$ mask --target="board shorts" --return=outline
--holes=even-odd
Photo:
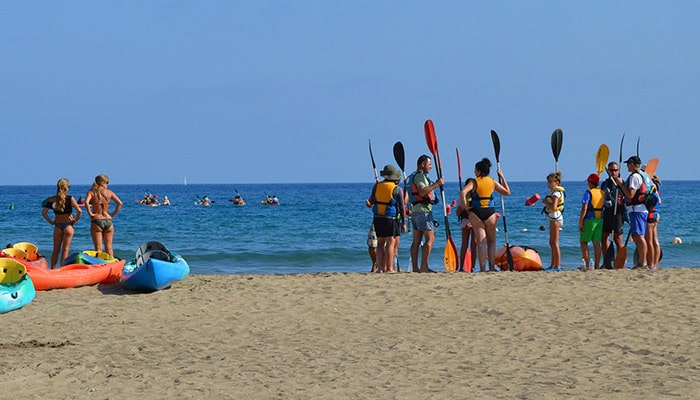
[[[390,217],[378,216],[374,216],[374,225],[377,238],[382,238],[399,236],[401,228],[399,222],[396,218]]]
[[[647,217],[648,213],[646,212],[630,212],[629,215],[630,230],[630,234],[633,236],[637,235],[641,236],[645,236],[646,230],[647,221]]]
[[[414,211],[411,218],[414,231],[434,231],[435,227],[432,210],[431,212],[420,212]]]
[[[583,222],[583,229],[580,233],[580,240],[582,243],[593,242],[601,242],[602,238],[602,230],[603,224],[601,219],[592,218]]]
[[[622,211],[616,215],[612,211],[609,213],[604,212],[603,219],[602,231],[609,234],[622,234],[624,225],[624,215]]]

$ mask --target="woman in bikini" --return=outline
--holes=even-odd
[[[501,183],[489,177],[491,163],[488,158],[484,158],[476,163],[474,171],[476,178],[467,182],[460,193],[460,204],[462,208],[469,210],[469,221],[472,226],[474,239],[476,243],[480,270],[484,273],[487,255],[489,264],[489,271],[495,271],[495,259],[496,225],[498,217],[493,206],[493,192],[495,191],[505,196],[510,196],[510,188],[501,170],[496,171]],[[471,191],[471,202],[467,205],[467,196]]]
[[[62,265],[62,261],[68,257],[74,232],[74,224],[78,222],[82,215],[82,211],[78,205],[77,201],[72,196],[68,195],[70,184],[67,178],[60,178],[57,183],[57,188],[56,195],[48,198],[42,202],[42,216],[49,224],[54,225],[53,240],[53,251],[52,251],[50,268],[54,268],[58,261],[59,254],[61,254],[61,262],[58,266]],[[54,220],[50,219],[48,213],[49,209],[54,211]],[[73,210],[77,211],[75,217],[73,215]]]
[[[86,210],[91,219],[91,234],[94,245],[96,251],[102,251],[104,242],[104,251],[113,257],[113,249],[112,245],[114,232],[114,227],[112,223],[112,219],[120,210],[122,206],[122,202],[116,194],[107,188],[109,184],[109,179],[105,174],[101,174],[96,177],[91,189],[86,196],[85,202]],[[115,209],[110,213],[109,211],[110,201],[114,201],[116,205]]]

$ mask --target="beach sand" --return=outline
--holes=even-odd
[[[545,273],[409,274],[194,275],[166,290],[149,294],[133,294],[115,285],[38,292],[35,301],[20,310],[0,315],[3,393],[17,399],[550,399],[580,398],[629,399],[700,398],[699,293],[700,269],[676,268],[657,271],[614,271]]]

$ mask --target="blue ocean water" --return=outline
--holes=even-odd
[[[371,267],[365,240],[372,218],[371,211],[363,205],[373,185],[369,183],[234,185],[225,184],[209,185],[109,185],[125,203],[123,209],[115,218],[115,255],[130,260],[139,244],[156,239],[187,259],[193,274],[231,274],[236,273],[273,274],[328,272],[366,272]],[[691,202],[700,186],[699,181],[665,181],[662,186],[663,202],[658,230],[664,256],[660,267],[697,266],[700,247],[700,215]],[[41,218],[41,201],[55,192],[55,185],[40,186],[0,186],[0,244],[29,241],[38,245],[41,253],[48,256],[52,248],[52,227]],[[540,225],[547,225],[540,206],[524,207],[524,200],[535,193],[546,194],[547,190],[545,181],[511,183],[512,196],[504,198],[510,244],[530,246],[538,250],[546,266],[549,262],[548,232],[539,230]],[[565,182],[567,193],[565,220],[560,242],[565,270],[578,268],[580,249],[577,226],[581,198],[585,189],[585,182]],[[92,249],[88,221],[86,217],[77,224],[72,250]],[[430,262],[432,269],[442,270],[442,256],[446,240],[444,226],[440,226]],[[149,207],[138,204],[146,191],[171,198],[172,206]],[[411,234],[402,236],[399,254],[402,268],[407,265]],[[448,182],[445,187],[447,203],[457,198],[459,188],[457,182]],[[449,221],[455,243],[460,246],[460,230],[456,216],[452,212]],[[281,206],[260,205],[266,194],[277,195],[281,201]],[[248,204],[235,207],[231,201],[237,188]],[[70,193],[77,197],[86,193],[89,186],[73,184]],[[205,195],[215,201],[210,207],[196,205],[194,200]],[[503,223],[499,222],[498,244],[504,244]],[[436,219],[443,225],[442,205],[436,207]],[[671,244],[675,236],[684,240],[680,245]],[[634,245],[630,239],[630,256]],[[496,199],[497,210],[501,203]]]

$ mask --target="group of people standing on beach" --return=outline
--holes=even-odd
[[[629,223],[629,234],[636,245],[635,268],[658,269],[661,252],[657,231],[659,216],[657,208],[661,203],[659,178],[646,174],[639,156],[631,156],[624,162],[630,174],[625,181],[620,176],[620,164],[611,161],[606,167],[609,177],[600,184],[599,173],[590,174],[586,180],[588,187],[582,198],[578,222],[581,250],[581,270],[625,267],[626,245],[622,239],[625,221]],[[414,272],[434,272],[428,264],[434,241],[436,223],[431,209],[437,201],[433,191],[445,184],[442,176],[434,182],[428,177],[433,165],[430,155],[422,155],[418,158],[416,170],[405,179],[406,193],[398,186],[402,179],[401,172],[392,165],[386,165],[380,173],[384,180],[374,185],[365,205],[373,210],[373,222],[368,239],[369,252],[373,262],[372,272],[398,272],[398,264],[395,260],[400,241],[400,234],[407,231],[409,220],[413,231],[410,268]],[[497,171],[498,181],[490,177],[491,160],[484,158],[474,166],[474,178],[468,178],[460,192],[457,212],[461,222],[462,240],[458,265],[462,266],[470,248],[472,259],[468,265],[474,265],[478,261],[480,272],[496,271],[496,226],[499,215],[493,206],[494,191],[508,197],[512,193],[502,170]],[[546,176],[549,194],[542,199],[543,211],[549,223],[550,266],[543,269],[556,272],[562,269],[559,235],[564,223],[565,189],[562,185],[562,173],[558,171]],[[594,261],[590,257],[589,242],[593,243]],[[618,256],[613,265],[614,247],[617,247]]]
[[[402,191],[398,185],[402,178],[401,174],[393,165],[386,165],[381,173],[385,180],[375,183],[365,205],[373,209],[373,230],[377,236],[376,263],[373,257],[373,272],[399,272],[394,269],[394,256],[400,240],[400,233],[406,232],[408,216],[413,230],[412,242],[410,250],[412,271],[425,273],[436,272],[428,266],[430,256],[435,239],[435,229],[438,225],[433,216],[432,207],[438,203],[434,191],[444,185],[444,178],[440,177],[434,182],[430,179],[429,174],[433,167],[432,157],[424,154],[417,159],[416,171],[409,175],[406,181],[406,194]],[[509,197],[511,191],[501,169],[497,171],[499,182],[488,176],[492,165],[490,159],[484,158],[476,163],[474,170],[475,178],[469,178],[460,192],[458,212],[462,218],[462,242],[459,265],[463,265],[466,249],[470,242],[475,246],[481,271],[485,271],[487,259],[490,270],[495,270],[496,236],[496,224],[498,215],[492,203],[494,191]],[[374,253],[370,245],[370,256]]]
[[[82,218],[82,209],[74,197],[69,194],[70,182],[66,177],[58,180],[56,194],[42,201],[42,216],[50,224],[54,226],[53,235],[53,248],[51,258],[50,269],[60,265],[68,256],[75,231],[74,226]],[[103,174],[99,174],[95,179],[90,190],[86,194],[84,202],[86,211],[91,221],[90,226],[90,231],[95,250],[99,252],[103,251],[114,257],[112,242],[113,244],[114,228],[112,218],[119,213],[123,204],[117,195],[108,188],[109,178]],[[113,211],[109,210],[111,202],[116,203]],[[49,215],[49,210],[53,210],[53,220]]]

